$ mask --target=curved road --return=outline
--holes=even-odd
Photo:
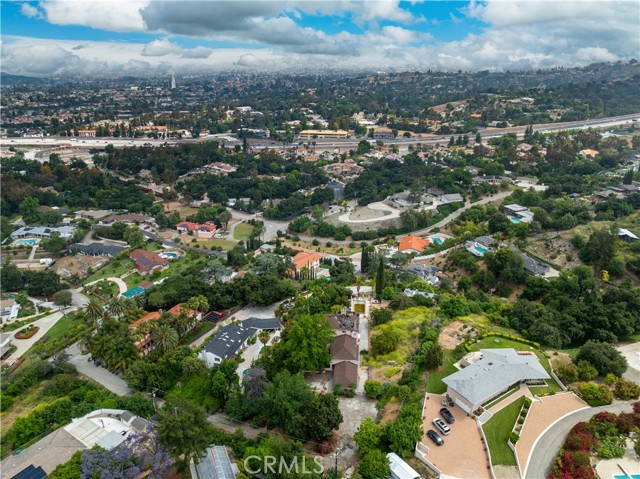
[[[621,412],[631,412],[631,407],[630,403],[617,401],[610,405],[606,406],[585,409],[577,411],[561,419],[546,430],[538,439],[529,460],[527,469],[525,471],[525,479],[544,479],[551,470],[554,460],[569,432],[573,426],[579,422],[588,420],[597,413],[605,411],[617,414]]]

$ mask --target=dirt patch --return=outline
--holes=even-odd
[[[528,242],[527,249],[532,253],[544,260],[564,268],[572,269],[583,264],[578,257],[579,252],[570,241],[571,237],[565,233],[561,234],[550,234],[544,235],[540,234],[536,235]]]
[[[397,366],[388,366],[384,365],[386,366],[372,367],[369,368],[369,380],[375,380],[382,383],[398,381],[400,379],[403,367]]]
[[[86,277],[88,268],[91,267],[97,268],[107,263],[108,259],[98,256],[74,255],[76,256],[67,256],[59,259],[51,266],[62,278],[76,275],[81,278]]]
[[[391,212],[382,210],[374,209],[367,207],[357,207],[349,216],[349,220],[368,220],[382,218],[391,214]]]
[[[400,402],[396,401],[389,401],[383,410],[381,414],[380,424],[383,426],[387,424],[396,420],[401,406]]]
[[[470,328],[466,324],[461,321],[455,321],[450,323],[443,328],[438,339],[440,344],[443,349],[454,349],[458,345],[465,341],[465,337]]]

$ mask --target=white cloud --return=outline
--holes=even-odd
[[[21,13],[25,16],[29,18],[35,18],[39,19],[44,17],[42,13],[37,7],[32,5],[28,3],[23,3],[21,6]]]
[[[213,51],[212,49],[200,46],[190,49],[184,48],[177,44],[172,42],[168,38],[154,40],[145,45],[140,55],[147,57],[160,57],[169,55],[178,56],[184,58],[192,58],[201,59],[208,58]]]
[[[138,31],[144,31],[144,23],[139,11],[148,4],[150,0],[86,0],[80,1],[58,0],[42,0],[39,5],[44,9],[48,21],[53,24],[62,25],[80,25],[117,32]]]

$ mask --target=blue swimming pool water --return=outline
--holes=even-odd
[[[138,286],[135,287],[124,292],[122,295],[128,298],[143,294],[144,294],[144,289]]]
[[[443,240],[441,238],[435,237],[437,238],[433,238],[433,241],[437,244],[439,245],[443,243]]]
[[[15,242],[16,245],[32,245],[37,243],[37,240],[33,239],[20,239]]]
[[[625,475],[614,475],[614,479],[629,479],[629,476]],[[631,478],[634,479],[640,479],[640,474],[631,474]]]
[[[175,253],[163,253],[159,255],[164,258],[170,258],[174,259],[178,257],[179,256]]]
[[[489,251],[479,246],[476,246],[475,249],[480,253],[484,255],[485,254]]]
[[[517,218],[513,217],[510,218],[512,222],[517,223],[521,223],[521,220]]]

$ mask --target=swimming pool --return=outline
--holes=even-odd
[[[510,218],[513,223],[521,223],[521,220],[515,217],[512,217]]]
[[[163,258],[168,259],[174,259],[178,257],[177,253],[162,253],[159,255]]]
[[[477,251],[483,255],[487,253],[488,251],[488,250],[479,246],[475,246],[476,251]]]
[[[139,286],[137,286],[133,288],[126,291],[122,293],[122,296],[129,298],[143,294],[144,294],[144,289]]]
[[[436,244],[440,245],[444,242],[443,241],[441,238],[437,237],[435,238],[433,238],[433,240]]]
[[[614,479],[629,479],[629,476],[625,475],[614,475]],[[633,479],[640,479],[640,474],[631,474],[630,478],[631,477]]]
[[[35,239],[18,239],[20,240],[16,240],[14,244],[17,245],[33,245],[37,243],[37,240]]]

